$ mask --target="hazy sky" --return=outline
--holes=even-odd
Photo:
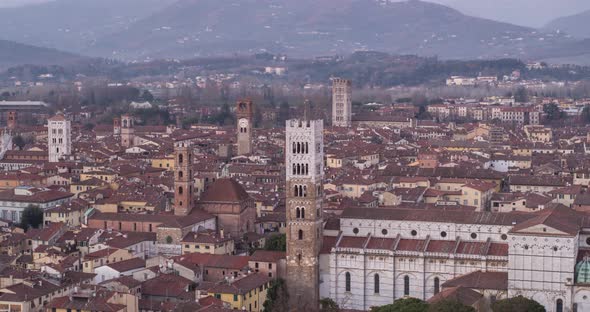
[[[558,17],[575,14],[586,10],[590,10],[590,0],[427,0],[429,1],[439,3],[450,6],[467,14],[511,23],[519,25],[534,27],[541,27],[551,20]],[[12,6],[30,3],[47,1],[49,0],[0,0],[0,6]]]

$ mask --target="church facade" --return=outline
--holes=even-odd
[[[370,208],[353,208],[345,210],[340,219],[340,228],[325,232],[320,260],[320,297],[330,297],[343,308],[362,310],[391,303],[398,298],[411,297],[427,300],[440,292],[445,288],[458,286],[470,288],[482,294],[481,311],[487,311],[495,300],[521,295],[535,300],[544,305],[547,311],[590,311],[590,282],[588,272],[590,268],[590,222],[587,217],[564,206],[556,206],[534,213],[498,213]]]

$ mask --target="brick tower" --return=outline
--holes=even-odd
[[[286,182],[287,258],[287,285],[290,296],[290,307],[296,311],[317,311],[319,304],[319,253],[323,239],[323,215],[322,208],[323,186],[323,120],[309,120],[307,111],[304,119],[291,119],[286,122]]]
[[[15,111],[9,111],[7,114],[7,125],[8,129],[12,130],[16,128],[18,124],[17,117],[17,112]]]
[[[120,136],[121,132],[121,119],[117,117],[116,116],[113,120],[113,132],[114,136]]]
[[[236,106],[237,128],[238,155],[243,155],[252,153],[252,136],[253,114],[253,103],[250,101],[239,101]]]
[[[174,183],[175,190],[174,201],[174,214],[182,216],[187,215],[191,212],[193,205],[193,180],[192,163],[193,161],[192,148],[188,143],[182,142],[175,143]]]
[[[126,114],[122,116],[121,117],[121,128],[120,132],[121,136],[121,143],[123,147],[132,147],[134,143],[134,120],[132,116]]]

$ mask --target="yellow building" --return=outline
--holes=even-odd
[[[230,255],[234,254],[234,241],[231,237],[224,236],[223,231],[219,234],[212,231],[204,231],[200,232],[190,232],[181,240],[182,250],[182,254],[195,253],[213,254],[222,255]]]
[[[83,272],[88,273],[94,273],[94,269],[101,266],[111,263],[127,260],[134,258],[133,254],[129,251],[124,249],[110,248],[103,249],[86,254],[82,263]]]
[[[174,170],[174,165],[175,163],[173,155],[165,155],[167,156],[160,157],[156,157],[151,159],[151,166],[154,168],[164,168],[170,171]]]
[[[215,286],[208,290],[209,295],[213,296],[231,305],[231,309],[256,312],[263,311],[262,305],[266,299],[268,289],[270,285],[271,278],[261,273],[253,273],[232,282],[222,283]]]
[[[86,212],[89,208],[89,204],[85,201],[80,199],[75,199],[70,202],[56,207],[45,210],[43,220],[44,224],[55,223],[63,223],[70,227],[78,227],[82,225],[83,221],[83,217]]]
[[[93,189],[97,189],[98,188],[103,189],[108,188],[109,184],[103,180],[102,180],[95,178],[90,178],[78,182],[74,182],[70,183],[70,193],[72,193],[76,195],[75,197],[77,197],[79,193],[89,191]]]
[[[91,171],[89,172],[85,172],[80,175],[80,180],[83,181],[88,180],[93,178],[98,179],[104,181],[108,183],[112,183],[116,179],[117,175],[116,173],[108,171]]]

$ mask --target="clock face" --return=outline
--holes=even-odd
[[[242,128],[247,128],[249,123],[247,119],[244,118],[239,120],[239,126]]]

